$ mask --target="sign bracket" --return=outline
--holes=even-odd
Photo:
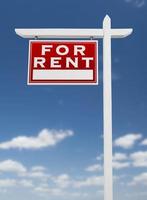
[[[103,29],[15,29],[16,34],[20,36],[21,37],[31,39],[31,38],[35,38],[36,36],[41,39],[46,38],[56,38],[60,39],[65,38],[75,39],[79,38],[84,39],[89,39],[92,37],[94,38],[92,39],[97,39],[101,38],[101,40],[104,36],[104,32]],[[133,29],[129,29],[112,29],[110,30],[111,34],[111,38],[124,38],[128,36],[132,33]]]

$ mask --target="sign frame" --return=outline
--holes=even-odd
[[[69,40],[71,39],[63,40],[56,40],[58,39],[52,40],[46,40],[48,39],[44,40],[39,39],[35,40],[29,40],[29,44],[28,57],[28,64],[27,81],[27,85],[41,85],[39,86],[44,85],[68,85],[66,86],[71,85],[95,85],[95,86],[99,84],[99,58],[98,60],[99,56],[99,50],[98,46],[99,44],[98,40]],[[76,42],[74,43],[78,42],[82,43],[81,42],[85,43],[84,42],[88,43],[93,42],[96,44],[95,55],[96,61],[95,72],[95,76],[96,82],[91,82],[87,80],[84,82],[76,80],[77,81],[66,81],[64,82],[59,80],[58,82],[58,80],[54,82],[43,82],[43,81],[40,83],[34,82],[30,82],[30,62],[31,46],[31,42],[61,42],[61,43],[64,42],[73,42],[71,43]]]

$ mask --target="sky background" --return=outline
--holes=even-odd
[[[102,94],[102,40],[99,41],[99,86],[27,86],[27,76],[28,40],[21,38],[15,34],[14,28],[101,28],[103,19],[108,13],[112,20],[112,26],[115,28],[134,28],[133,34],[127,38],[123,39],[116,39],[112,41],[113,106],[113,146],[114,156],[113,160],[114,170],[114,200],[147,200],[147,194],[146,190],[147,184],[147,121],[147,86],[146,82],[147,74],[147,42],[146,38],[147,32],[146,24],[147,12],[147,0],[84,0],[41,0],[16,0],[10,1],[6,0],[2,0],[0,8],[0,67],[1,71],[0,76],[0,189],[0,195],[2,200],[27,200],[59,200],[76,200],[103,200],[103,163]]]

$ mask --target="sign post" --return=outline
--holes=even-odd
[[[113,178],[112,153],[112,83],[111,60],[111,19],[107,16],[106,16],[103,22],[104,37],[103,38],[103,120],[104,148],[104,194],[105,200],[113,200]]]
[[[111,20],[110,18],[107,14],[103,22],[103,29],[15,29],[16,33],[20,36],[24,38],[49,38],[67,38],[74,39],[72,38],[85,39],[92,39],[90,38],[96,39],[100,38],[103,39],[103,121],[104,141],[104,200],[113,200],[113,174],[112,157],[113,159],[112,152],[112,84],[111,61],[111,38],[124,38],[128,36],[132,33],[133,29],[112,29],[111,26]],[[60,85],[61,84],[60,79],[59,84]]]

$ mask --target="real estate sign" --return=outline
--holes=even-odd
[[[42,40],[31,40],[29,43],[29,51],[28,74],[28,84],[37,85],[60,84],[71,84],[75,85],[80,84],[85,85],[98,84],[98,42],[93,40],[88,41],[76,40],[70,41],[72,40],[57,40],[53,41],[47,40],[46,41]]]

